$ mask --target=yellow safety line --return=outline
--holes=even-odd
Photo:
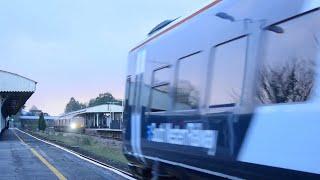
[[[13,132],[18,139],[22,142],[22,144],[26,145],[31,151],[33,154],[34,155],[44,164],[57,176],[59,180],[67,180],[59,170],[58,170],[52,165],[42,156],[33,148],[31,147],[26,143],[18,136],[14,130],[13,131]]]

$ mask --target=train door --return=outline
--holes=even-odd
[[[132,148],[130,144],[131,132],[131,125],[130,121],[132,108],[132,104],[131,100],[133,95],[132,89],[133,91],[132,84],[132,79],[131,75],[128,75],[126,81],[125,98],[123,114],[123,128],[124,126],[123,133],[123,141],[126,153],[129,151],[130,152],[132,152]]]
[[[138,158],[141,157],[141,149],[140,145],[141,135],[141,122],[143,117],[142,113],[144,109],[141,104],[141,92],[144,86],[143,83],[144,75],[144,67],[145,63],[146,51],[142,50],[136,53],[129,54],[128,63],[128,74],[126,82],[126,89],[124,109],[123,119],[124,127],[123,132],[124,130],[124,152],[130,156],[134,156]]]
[[[130,99],[132,98],[131,102],[130,127],[131,125],[130,139],[133,155],[137,157],[139,159],[143,161],[142,157],[141,144],[142,123],[144,119],[145,109],[146,109],[144,104],[145,98],[145,89],[144,76],[145,68],[146,54],[146,50],[143,49],[138,52],[136,58],[135,73],[130,77],[133,78],[133,82],[131,83],[130,92],[132,91],[132,97],[130,97]]]
[[[255,90],[256,74],[258,66],[258,59],[260,52],[262,36],[262,31],[260,27],[263,21],[258,22],[243,20],[243,25],[244,29],[235,28],[233,35],[218,43],[213,46],[211,52],[209,64],[208,81],[208,86],[206,96],[206,108],[207,128],[217,131],[217,138],[215,147],[209,155],[216,160],[222,160],[225,162],[230,162],[236,160],[251,120],[255,106]]]
[[[208,109],[207,114],[208,124],[207,128],[217,131],[217,138],[215,151],[210,154],[219,159],[230,159],[234,155],[234,151],[239,139],[239,135],[235,127],[239,125],[246,126],[247,122],[245,119],[250,117],[246,114],[239,115],[236,111],[239,109],[241,98],[243,94],[243,87],[245,76],[247,57],[247,52],[249,36],[245,35],[242,35],[218,44],[213,47],[209,65],[209,77],[208,88],[209,90],[206,104]]]

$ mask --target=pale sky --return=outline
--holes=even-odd
[[[110,92],[117,98],[123,98],[127,56],[129,50],[144,39],[149,31],[163,20],[171,19],[188,14],[212,1],[212,0],[129,0],[29,0],[6,0],[0,2],[0,69],[16,73],[32,79],[38,82],[36,91],[26,104],[28,109],[33,105],[52,115],[57,115],[63,112],[66,104],[71,96],[82,102],[85,102],[103,92]]]

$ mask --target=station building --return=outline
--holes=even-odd
[[[6,128],[9,126],[7,119],[9,116],[14,115],[18,112],[25,103],[31,96],[35,91],[37,82],[34,81],[28,78],[9,72],[0,70],[0,110],[1,108],[0,117],[0,133]]]
[[[123,119],[123,106],[111,104],[105,104],[103,105],[102,105],[91,107],[76,111],[64,114],[57,119],[56,122],[56,126],[64,126],[66,127],[70,125],[72,121],[76,121],[79,122],[81,121],[82,126],[86,129],[119,129],[123,128],[121,127]]]

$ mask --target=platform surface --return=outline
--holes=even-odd
[[[76,156],[58,148],[35,139],[15,129],[11,129],[4,131],[0,137],[0,179],[12,180],[11,179],[25,180],[44,179],[42,180],[59,179],[59,174],[68,179],[125,179],[125,178],[115,173],[79,158]],[[36,154],[40,155],[40,158],[36,155]],[[51,169],[47,167],[51,165]]]

